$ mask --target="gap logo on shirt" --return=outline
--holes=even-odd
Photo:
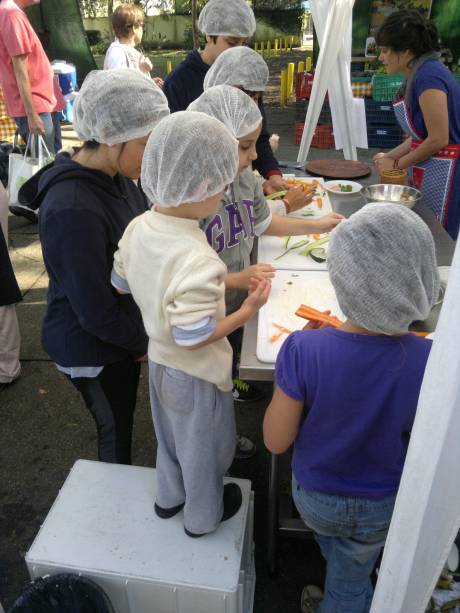
[[[218,209],[218,213],[211,218],[205,229],[208,243],[218,255],[223,251],[237,246],[244,240],[252,240],[255,235],[254,201],[250,200],[242,200],[240,204],[235,202],[228,203]]]

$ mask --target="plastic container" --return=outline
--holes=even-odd
[[[399,126],[394,111],[393,106],[391,102],[381,102],[370,99],[366,99],[365,102],[366,118],[367,124],[380,125],[394,125]]]
[[[304,127],[304,121],[296,121],[294,125],[294,144],[296,145],[300,145],[301,143]]]
[[[381,174],[379,179],[379,183],[383,184],[406,185],[408,181],[408,175],[406,170],[398,169],[394,169],[392,170],[386,170]]]
[[[312,88],[314,75],[305,71],[297,74],[295,91],[296,99],[309,99],[311,95]]]
[[[335,148],[335,143],[332,126],[328,125],[318,125],[313,136],[312,143],[312,147],[322,149],[331,149]]]
[[[368,146],[371,148],[384,148],[382,149],[392,148],[402,143],[403,139],[403,132],[399,126],[389,125],[371,125],[367,125]]]
[[[402,87],[404,80],[401,75],[389,75],[381,73],[376,73],[372,79],[372,96],[375,101],[393,101],[398,95]]]
[[[243,503],[239,512],[210,535],[197,539],[188,538],[183,531],[183,512],[167,520],[158,519],[153,510],[156,482],[154,469],[79,460],[74,465],[26,556],[26,563],[32,579],[48,574],[71,572],[90,578],[105,591],[117,613],[252,613],[255,582],[253,550],[253,502],[250,480],[226,479],[238,483],[243,492]]]
[[[60,89],[66,102],[66,107],[62,113],[62,120],[71,123],[73,120],[73,103],[77,94],[78,87],[77,84],[77,75],[75,66],[62,60],[56,60],[51,63],[54,74],[58,76]]]

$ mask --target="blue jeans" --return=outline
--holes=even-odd
[[[304,490],[292,475],[292,493],[295,504],[304,522],[313,530],[315,538],[327,563],[327,568],[324,598],[316,613],[368,613],[372,602],[373,590],[370,577],[379,554],[384,545],[394,506],[396,495],[379,500],[329,495],[318,492]]]
[[[39,113],[40,117],[44,123],[45,131],[43,138],[50,153],[54,154],[62,148],[61,133],[59,118],[59,113]],[[19,133],[26,143],[27,141],[29,133],[27,117],[24,116],[15,118]]]

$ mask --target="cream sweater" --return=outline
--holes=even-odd
[[[192,376],[211,382],[224,392],[232,389],[231,370],[232,350],[226,338],[194,350],[188,350],[176,344],[172,332],[173,326],[188,326],[209,317],[219,320],[225,316],[224,281],[226,266],[208,244],[204,232],[199,228],[198,221],[167,216],[152,210],[134,219],[126,229],[114,257],[114,272],[127,281],[130,290],[141,311],[149,342],[148,354],[150,359],[157,363],[180,370]]]

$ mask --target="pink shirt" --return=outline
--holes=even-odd
[[[53,112],[56,102],[53,90],[53,73],[48,59],[36,34],[27,18],[26,14],[17,6],[13,0],[1,0],[0,5],[0,81],[2,85],[8,113],[12,117],[18,117],[26,115],[24,106],[20,96],[12,63],[12,57],[24,54],[28,54],[28,70],[32,93],[33,104],[37,113]]]

